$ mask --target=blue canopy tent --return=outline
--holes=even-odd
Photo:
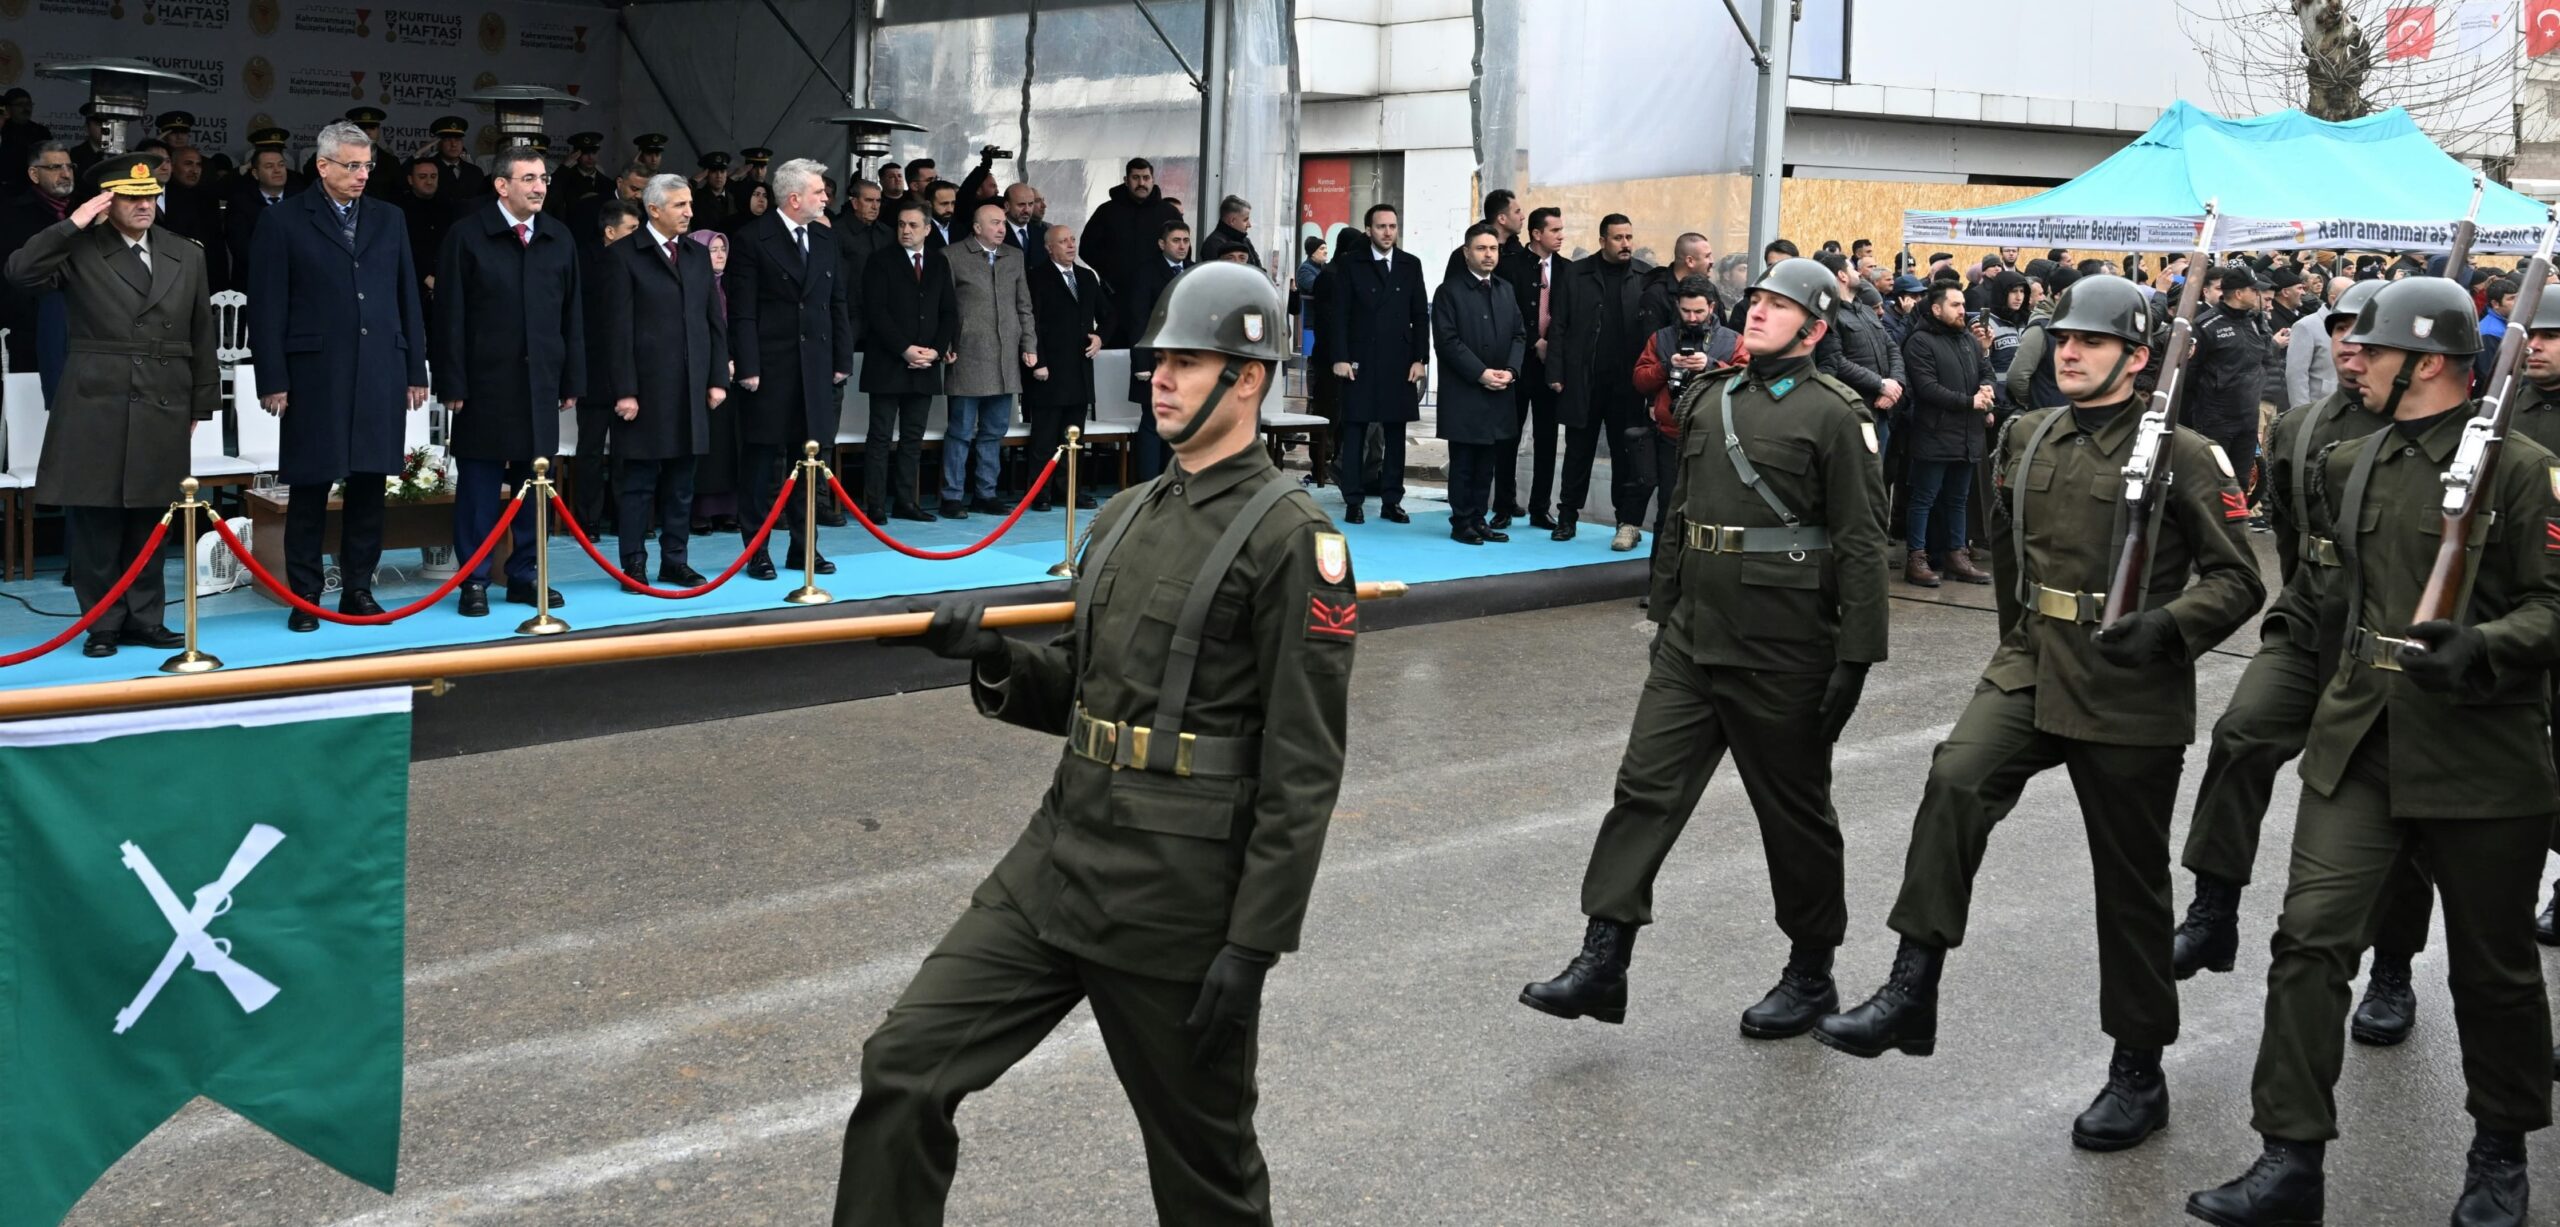
[[[2446,250],[2471,198],[2475,172],[2442,151],[2400,107],[2344,122],[2321,121],[2294,108],[2247,119],[2226,119],[2180,100],[2138,139],[2067,184],[2015,202],[1960,211],[1906,211],[1905,243],[1961,243],[1994,246],[2055,246],[2137,251],[2190,250],[2208,200],[2218,202],[2217,249]],[[2475,250],[2529,254],[2535,248],[2548,215],[2546,205],[2492,182],[2481,201]]]

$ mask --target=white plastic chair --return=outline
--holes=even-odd
[[[280,419],[259,406],[255,367],[244,363],[234,369],[232,402],[237,430],[237,455],[240,462],[249,465],[253,473],[273,472],[280,466]]]
[[[0,580],[15,574],[32,579],[34,556],[34,506],[32,493],[40,464],[47,423],[40,375],[11,373],[0,384],[0,422],[5,422],[7,450],[5,469],[0,469],[0,540]]]

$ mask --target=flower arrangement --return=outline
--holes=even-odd
[[[410,450],[405,457],[402,472],[386,477],[387,495],[390,502],[405,503],[421,502],[454,491],[453,463],[441,448],[431,445],[422,445]]]

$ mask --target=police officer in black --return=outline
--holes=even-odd
[[[2548,742],[2548,671],[2560,661],[2560,458],[2511,431],[2493,468],[2479,475],[2465,586],[2449,617],[2411,623],[2444,538],[2446,478],[2474,416],[2469,366],[2481,343],[2469,292],[2447,279],[2419,276],[2389,284],[2363,306],[2351,336],[2366,360],[2360,395],[2391,427],[2333,447],[2320,460],[2321,506],[2341,560],[2315,612],[2287,593],[2288,618],[2324,618],[2339,664],[2324,680],[2302,758],[2303,789],[2282,913],[2272,947],[2264,1028],[2252,1085],[2253,1127],[2265,1140],[2261,1156],[2241,1177],[2188,1199],[2191,1215],[2227,1227],[2318,1222],[2324,1211],[2323,1151],[2338,1130],[2333,1091],[2342,1061],[2341,1027],[2356,957],[2394,866],[2413,854],[2431,869],[2444,907],[2448,971],[2474,1136],[2453,1221],[2458,1227],[2497,1227],[2526,1221],[2525,1134],[2551,1123],[2550,1011],[2529,918],[2560,795]]]
[[[2173,946],[2173,968],[2182,981],[2202,971],[2227,972],[2233,967],[2239,943],[2237,911],[2243,889],[2251,879],[2263,821],[2279,770],[2301,753],[2322,680],[2314,626],[2289,618],[2281,601],[2262,621],[2259,645],[2214,729],[2181,862],[2196,875],[2196,892]],[[2348,335],[2361,309],[2386,283],[2367,280],[2349,288],[2326,317],[2339,386],[2326,397],[2283,414],[2270,435],[2265,462],[2267,510],[2276,532],[2282,582],[2306,610],[2318,608],[2318,594],[2339,563],[2323,518],[2310,514],[2313,460],[2335,443],[2365,437],[2389,423],[2359,396],[2365,357]],[[2422,869],[2406,862],[2395,871],[2376,930],[2374,964],[2365,995],[2350,1030],[2359,1043],[2397,1045],[2413,1031],[2416,1009],[2409,962],[2425,946],[2434,895]]]
[[[1681,426],[1669,524],[1655,555],[1648,617],[1660,627],[1617,781],[1616,802],[1604,820],[1583,881],[1584,947],[1560,976],[1524,987],[1521,1002],[1551,1015],[1623,1022],[1632,942],[1652,918],[1653,881],[1729,747],[1758,820],[1780,924],[1792,950],[1777,987],[1741,1015],[1741,1034],[1763,1040],[1801,1035],[1839,1004],[1830,969],[1846,925],[1841,834],[1830,798],[1831,748],[1855,709],[1869,666],[1885,658],[1887,645],[1882,483],[1874,432],[1857,394],[1814,368],[1812,355],[1839,304],[1837,279],[1817,262],[1794,258],[1775,264],[1752,290],[1743,339],[1750,365],[1726,378],[1696,380],[1674,408]]]
[[[1818,1023],[1818,1040],[1855,1056],[1934,1051],[1939,979],[1946,951],[1962,943],[1974,879],[1994,826],[2008,816],[2030,778],[2058,765],[2071,774],[2093,858],[2102,1029],[2117,1042],[2105,1087],[2072,1127],[2073,1143],[2087,1150],[2135,1147],[2167,1122],[2168,1102],[2159,1054],[2177,1036],[2178,1004],[2169,959],[2173,927],[2168,832],[2184,752],[2195,730],[2194,662],[2258,611],[2264,592],[2243,536],[2247,505],[2231,474],[2202,437],[2180,427],[2166,442],[2154,479],[2161,502],[2140,611],[2097,629],[2123,535],[2123,468],[2134,453],[2142,408],[2135,381],[2151,359],[2153,309],[2139,288],[2119,277],[2080,278],[2060,298],[2048,327],[2065,407],[2022,412],[2002,433],[1992,527],[1994,561],[2004,593],[2003,638],[1952,735],[1937,748],[1913,828],[1901,893],[1887,921],[1902,938],[1891,977],[1866,1004]]]
[[[1276,289],[1252,269],[1219,261],[1189,270],[1168,287],[1141,342],[1157,351],[1151,410],[1175,460],[1161,476],[1123,492],[1101,509],[1080,565],[1071,630],[1047,647],[1008,640],[983,627],[976,606],[945,605],[917,644],[971,664],[971,692],[980,712],[1066,740],[1040,810],[864,1046],[860,1098],[848,1127],[834,1222],[839,1227],[940,1225],[957,1157],[956,1108],[1032,1050],[1077,1003],[1088,1000],[1138,1121],[1160,1222],[1185,1227],[1268,1227],[1267,1171],[1252,1125],[1261,985],[1279,955],[1295,948],[1343,767],[1349,678],[1359,613],[1345,540],[1297,484],[1283,477],[1257,439],[1258,411],[1287,355],[1287,318]]]

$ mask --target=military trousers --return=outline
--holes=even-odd
[[[1887,924],[1898,934],[1948,950],[1963,943],[1974,881],[1994,827],[2009,815],[2030,778],[2057,765],[2066,768],[2076,793],[2093,863],[2102,1031],[2126,1046],[2164,1047],[2177,1039],[2178,1007],[2171,956],[2174,927],[2168,834],[2184,747],[2111,745],[2046,733],[2034,726],[2035,689],[2005,693],[1987,681],[1980,684],[1947,740],[1937,746],[1913,827],[1902,887]]]
[[[2466,1110],[2484,1128],[2530,1132],[2551,1123],[2551,1017],[2533,930],[2533,912],[2553,816],[2418,820],[2392,817],[2379,739],[2359,751],[2333,796],[2305,790],[2295,830],[2284,905],[2273,942],[2264,1025],[2253,1081],[2253,1127],[2264,1136],[2319,1142],[2338,1136],[2334,1098],[2358,953],[2395,863],[2413,852],[2441,891],[2445,916],[2447,965],[2467,1087]]]
[[[2321,687],[2316,656],[2279,635],[2265,640],[2251,660],[2211,733],[2206,763],[2181,862],[2188,870],[2244,885],[2251,882],[2263,824],[2280,770],[2302,753]],[[2426,948],[2434,899],[2431,885],[2415,858],[2404,858],[2389,877],[2374,922],[2372,945],[2379,952],[2406,958]]]
[[[1253,1125],[1258,1032],[1250,1032],[1222,1059],[1206,1065],[1194,1061],[1195,1037],[1181,1026],[1199,998],[1199,984],[1141,976],[1081,959],[1038,939],[1029,920],[1012,908],[972,905],[953,925],[863,1048],[860,1095],[846,1131],[834,1227],[928,1227],[942,1223],[960,1146],[953,1118],[964,1097],[987,1086],[1034,1050],[1077,1003],[1089,1000],[1104,1046],[1137,1118],[1159,1219],[1164,1224],[1261,1227],[1271,1224],[1266,1168]]]
[[[1675,645],[1657,639],[1617,778],[1614,802],[1600,829],[1581,891],[1583,910],[1590,917],[1641,926],[1653,922],[1653,883],[1729,749],[1760,828],[1779,927],[1796,946],[1832,948],[1840,944],[1846,927],[1842,836],[1830,799],[1832,745],[1820,736],[1820,709],[1828,673],[1771,672],[1699,665]]]

